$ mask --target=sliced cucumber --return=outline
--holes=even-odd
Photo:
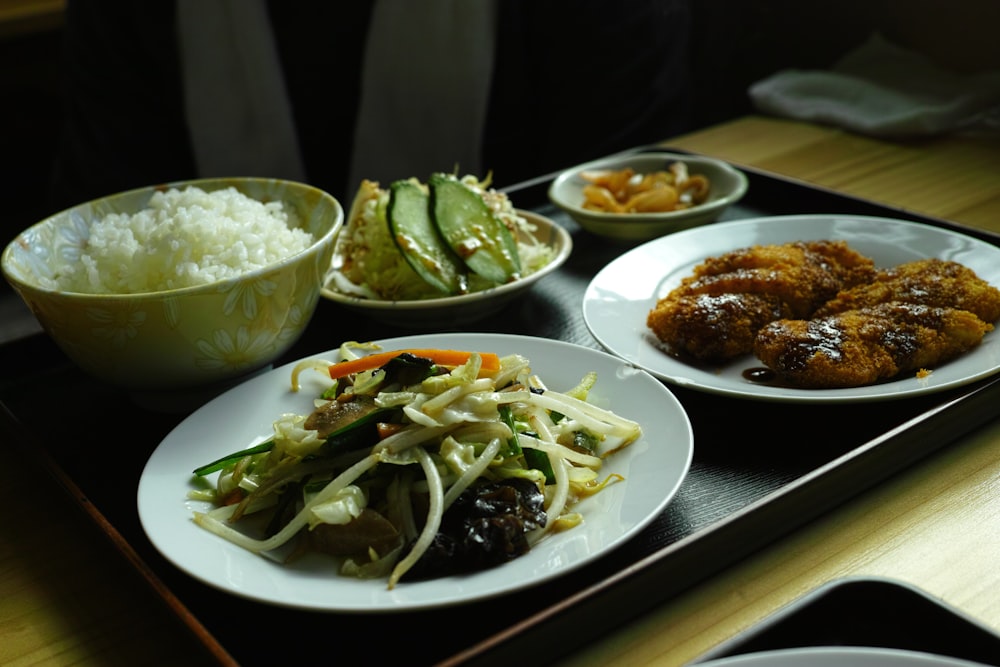
[[[403,256],[416,273],[429,284],[444,294],[454,295],[467,292],[467,278],[465,266],[441,236],[431,216],[428,193],[417,183],[411,180],[393,182],[390,187],[390,198],[386,216],[392,237]]]
[[[502,284],[520,277],[521,268],[516,241],[508,228],[485,202],[482,197],[456,178],[446,174],[438,173],[431,176],[429,180],[433,221],[451,249],[471,271],[492,282]]]

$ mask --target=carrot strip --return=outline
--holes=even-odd
[[[359,372],[379,368],[395,357],[407,352],[419,357],[427,358],[437,365],[453,367],[459,366],[467,362],[472,353],[467,351],[440,349],[406,349],[372,354],[353,360],[342,361],[331,365],[329,369],[330,377],[336,379]],[[482,362],[480,374],[490,374],[500,369],[500,360],[498,354],[486,352],[479,352]]]
[[[231,490],[218,500],[218,505],[225,506],[234,505],[242,501],[244,497],[243,491],[239,486]]]
[[[397,433],[405,427],[404,424],[381,422],[377,422],[376,426],[378,438],[381,440]]]

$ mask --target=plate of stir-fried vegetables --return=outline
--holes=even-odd
[[[233,594],[268,603],[315,610],[369,612],[396,611],[462,603],[520,589],[566,573],[610,551],[633,536],[663,511],[685,477],[692,457],[694,434],[681,404],[665,386],[649,374],[603,352],[563,342],[520,336],[485,334],[430,334],[372,342],[351,342],[259,375],[208,403],[177,426],[152,453],[140,480],[137,505],[142,526],[156,548],[172,563],[195,578]]]

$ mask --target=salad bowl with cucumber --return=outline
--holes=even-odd
[[[333,260],[322,290],[323,297],[387,323],[412,327],[435,326],[445,319],[452,324],[467,324],[494,313],[565,262],[572,250],[572,240],[567,231],[546,217],[514,208],[506,194],[491,188],[488,180],[435,172],[425,182],[415,178],[396,181],[383,188],[374,181],[363,181],[335,244]]]

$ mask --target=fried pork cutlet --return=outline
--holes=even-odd
[[[759,329],[769,322],[790,316],[790,311],[778,297],[765,294],[741,293],[725,293],[717,295],[699,294],[684,294],[662,300],[647,316],[647,324],[656,334],[660,340],[669,343],[671,347],[703,360],[728,359],[748,353]]]
[[[648,314],[647,325],[659,339],[673,350],[703,360],[723,360],[750,353],[757,330],[768,322],[781,318],[809,318],[815,309],[845,289],[870,280],[875,272],[873,261],[849,248],[846,242],[822,240],[769,245],[756,245],[707,259],[695,268],[692,275],[683,279],[681,284],[660,300]]]
[[[779,320],[768,324],[759,331],[753,346],[756,356],[786,383],[806,388],[841,388],[867,385],[891,378],[901,373],[935,366],[954,358],[979,345],[983,336],[994,327],[968,311],[952,308],[889,302],[808,320],[798,319]]]
[[[818,317],[892,301],[961,309],[972,312],[985,322],[996,322],[1000,317],[1000,290],[978,277],[973,270],[957,262],[932,258],[905,263],[892,268],[879,270],[870,283],[858,285],[842,292],[818,309],[814,315]]]

